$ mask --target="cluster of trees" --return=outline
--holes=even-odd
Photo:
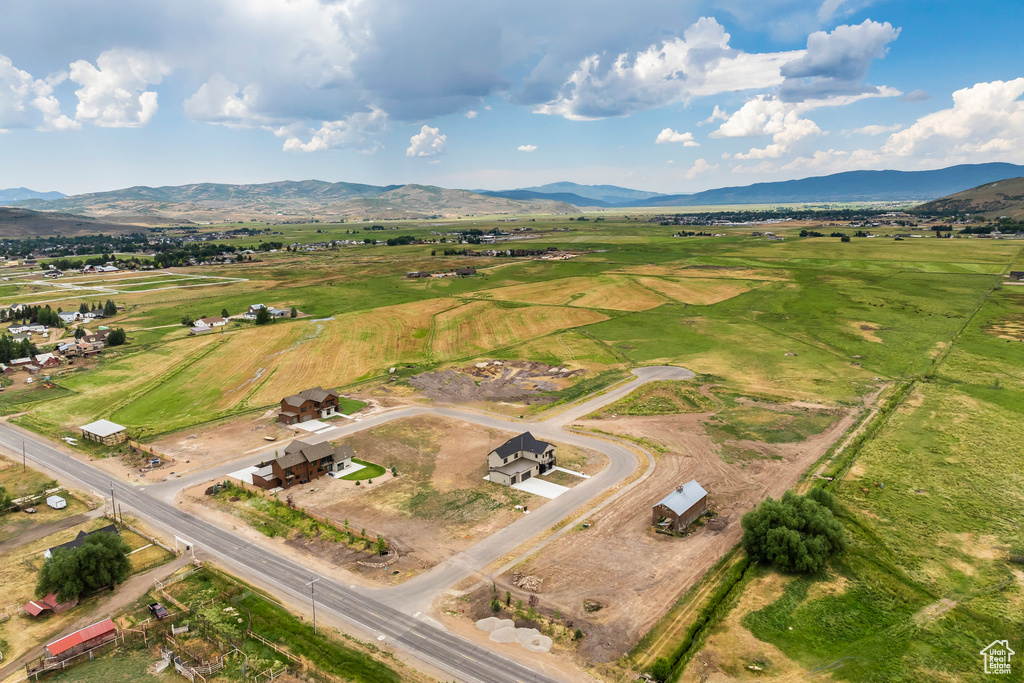
[[[116,315],[117,311],[116,305],[112,300],[108,299],[102,306],[93,301],[91,308],[88,303],[82,302],[79,307],[79,313],[84,314],[91,312],[101,311],[105,317],[110,317]]]
[[[24,239],[7,239],[0,241],[0,254],[10,258],[27,257],[34,253],[44,252],[55,257],[60,257],[114,252],[127,253],[144,250],[148,243],[148,237],[142,233],[133,233],[128,235],[108,236],[103,234],[68,237],[36,237]],[[70,264],[67,268],[75,267]]]
[[[59,549],[42,565],[35,590],[38,598],[56,591],[58,601],[62,602],[76,599],[100,589],[113,586],[124,581],[131,574],[131,563],[128,557],[129,547],[119,535],[108,533],[96,533],[87,537],[81,546],[71,549]]]
[[[751,558],[771,565],[783,571],[799,573],[817,573],[823,569],[829,557],[846,549],[846,540],[843,528],[833,514],[836,504],[834,496],[823,488],[816,487],[804,497],[788,490],[779,501],[769,498],[742,517],[742,546]]]
[[[127,343],[127,338],[126,333],[123,328],[117,328],[110,331],[106,338],[105,344],[109,347],[119,346]]]
[[[405,235],[394,237],[386,240],[386,246],[403,246],[417,243],[419,240],[413,236]]]
[[[58,316],[60,309],[54,311],[48,306],[25,306],[16,311],[9,309],[0,309],[0,322],[8,322],[19,321],[23,323],[40,324],[56,327],[63,326]]]
[[[12,359],[23,358],[39,354],[39,350],[28,338],[19,342],[9,335],[2,335],[0,338],[0,363],[8,364]]]

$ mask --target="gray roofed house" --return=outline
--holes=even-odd
[[[490,452],[488,456],[489,476],[490,481],[509,486],[522,482],[534,476],[543,474],[556,466],[556,454],[554,445],[535,438],[530,432],[525,432],[507,441]]]
[[[259,469],[252,474],[253,484],[265,489],[278,488],[288,488],[297,484],[307,483],[329,473],[336,472],[350,467],[354,453],[350,446],[344,445],[335,447],[328,442],[312,444],[300,441],[294,441],[285,448],[284,454],[271,461],[258,465]]]
[[[652,507],[652,526],[678,533],[683,531],[707,511],[707,492],[696,480],[692,480],[677,488]]]

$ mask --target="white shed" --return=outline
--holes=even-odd
[[[48,506],[54,509],[63,509],[67,507],[67,503],[65,499],[60,496],[55,495],[47,497],[46,501]]]

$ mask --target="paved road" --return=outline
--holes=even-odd
[[[658,367],[633,370],[638,379],[598,397],[573,406],[546,420],[530,423],[456,409],[417,407],[382,413],[317,436],[314,440],[333,439],[397,419],[422,414],[440,415],[505,430],[529,429],[539,437],[601,451],[609,457],[610,464],[605,470],[442,564],[400,586],[388,589],[358,589],[347,587],[328,576],[317,576],[317,607],[370,633],[383,635],[386,641],[464,680],[491,683],[546,682],[552,679],[441,629],[418,617],[439,592],[476,572],[554,524],[591,499],[628,477],[638,465],[633,451],[623,445],[566,432],[561,427],[625,395],[651,380],[692,378],[694,373],[680,368]],[[111,480],[109,475],[54,448],[43,439],[6,425],[0,425],[0,445],[17,452],[25,439],[27,458],[52,472],[58,472],[81,487],[106,496],[112,492],[118,503],[153,525],[189,540],[224,563],[260,577],[268,584],[302,601],[309,595],[305,584],[311,577],[310,569],[181,510],[171,501],[175,493],[186,486],[223,476],[248,464],[236,462],[163,483],[142,487]],[[254,463],[272,454],[273,448],[252,457]]]

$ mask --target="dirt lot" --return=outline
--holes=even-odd
[[[561,390],[571,384],[570,379],[585,373],[585,370],[528,361],[502,361],[490,360],[467,367],[419,374],[412,377],[408,382],[426,397],[438,400],[464,402],[487,400],[498,401],[519,401],[527,404],[551,402],[552,398],[541,395],[545,392]]]
[[[394,422],[341,440],[352,447],[359,459],[398,469],[396,478],[389,472],[369,485],[363,480],[358,487],[354,481],[323,479],[288,491],[299,508],[348,524],[356,533],[365,527],[369,535],[381,534],[397,548],[402,558],[393,568],[402,574],[383,576],[379,569],[364,573],[386,581],[403,580],[448,558],[519,518],[513,505],[526,505],[532,510],[545,503],[546,499],[484,481],[487,452],[514,435],[458,421],[425,416]],[[558,450],[559,465],[590,474],[601,470],[606,464],[605,456],[563,445]],[[358,570],[350,564],[360,554],[322,544],[292,541],[323,557]]]
[[[655,473],[622,498],[590,518],[591,528],[571,531],[516,570],[543,580],[537,592],[542,607],[559,610],[587,634],[579,653],[591,662],[605,662],[617,658],[636,642],[689,586],[693,585],[741,537],[740,517],[766,496],[779,497],[853,423],[853,413],[840,417],[825,431],[798,443],[757,444],[760,457],[725,462],[720,447],[705,431],[708,413],[649,417],[625,417],[586,421],[581,424],[608,432],[646,438],[669,449],[658,456]],[[676,538],[650,531],[650,509],[674,487],[695,477],[709,493],[709,505],[719,515],[687,538]],[[526,598],[527,592],[512,585],[512,572],[502,575],[498,591],[511,590],[515,596]],[[598,611],[585,611],[584,600],[600,604]]]

